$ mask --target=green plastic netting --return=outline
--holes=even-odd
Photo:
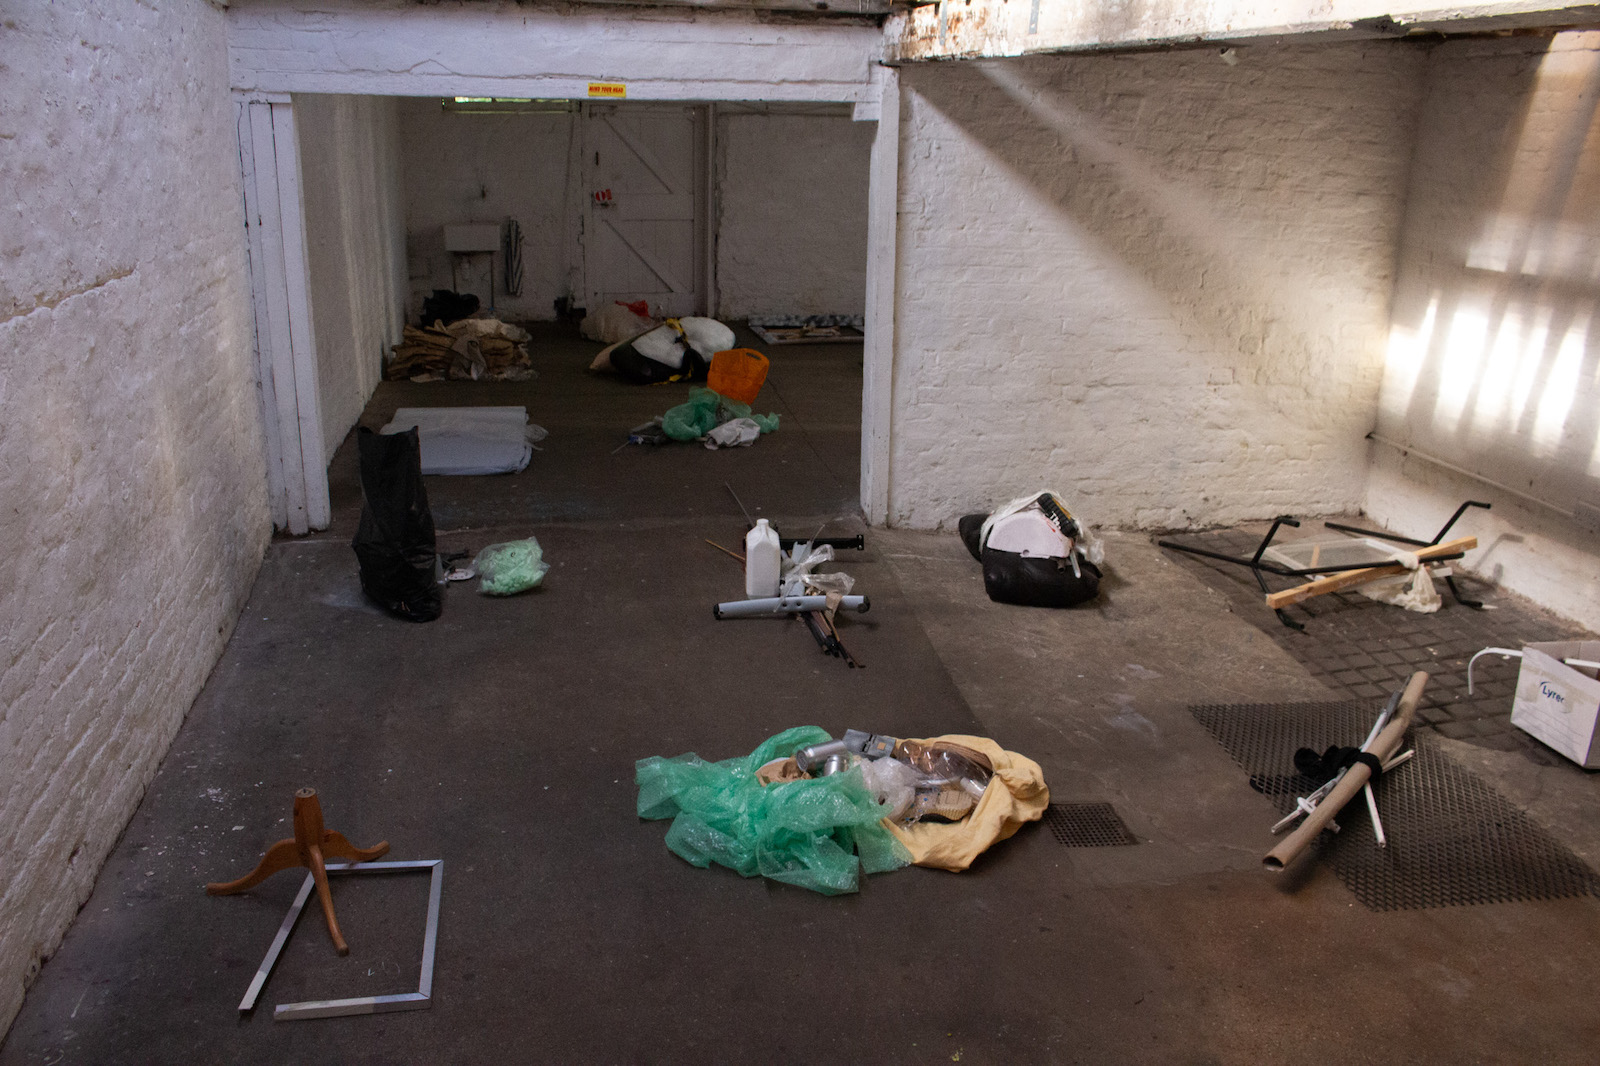
[[[669,409],[661,418],[662,431],[673,440],[686,441],[699,439],[724,422],[737,418],[753,417],[764,434],[778,429],[778,414],[752,415],[750,405],[721,395],[701,385],[690,388],[688,401]]]
[[[665,839],[668,849],[701,869],[714,862],[748,877],[759,875],[829,895],[858,891],[860,871],[871,874],[890,871],[909,864],[911,856],[881,821],[883,811],[866,786],[859,768],[825,777],[761,786],[755,772],[770,760],[791,756],[798,748],[832,739],[824,729],[810,726],[792,728],[768,739],[748,756],[710,763],[691,753],[672,758],[652,757],[637,761],[638,815],[646,819],[674,819]]]

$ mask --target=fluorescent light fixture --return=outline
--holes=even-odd
[[[442,110],[456,113],[473,114],[520,114],[569,113],[578,109],[575,101],[564,99],[542,98],[507,98],[458,96],[441,99]]]

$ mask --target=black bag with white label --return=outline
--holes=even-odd
[[[981,528],[988,516],[984,513],[961,517],[958,528],[965,546],[982,565],[986,593],[992,601],[1006,604],[1041,607],[1069,607],[1094,599],[1098,594],[1102,572],[1080,554],[1076,559],[1028,556],[980,545]]]

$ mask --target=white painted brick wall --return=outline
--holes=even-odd
[[[331,458],[381,379],[382,360],[401,336],[407,287],[402,168],[396,99],[381,97],[298,95],[294,99],[303,181],[310,282],[318,359],[320,407],[325,454]]]
[[[251,316],[233,105],[228,96],[223,15],[202,1],[79,0],[72,4],[8,4],[0,15],[0,189],[0,398],[0,538],[9,554],[0,574],[0,972],[0,1033],[8,1026],[36,969],[60,941],[231,631],[269,537],[260,419],[251,368]]]
[[[1568,33],[1550,37],[1450,42],[1431,51],[1427,93],[1411,176],[1393,318],[1393,332],[1378,421],[1380,435],[1569,510],[1580,501],[1600,506],[1600,382],[1593,317],[1600,294],[1595,268],[1600,239],[1600,150],[1593,141],[1594,83],[1600,72],[1600,34]],[[1402,533],[1430,536],[1463,498],[1491,501],[1493,512],[1472,512],[1462,526],[1481,540],[1465,565],[1594,629],[1600,629],[1600,537],[1596,531],[1478,482],[1378,444],[1367,492],[1367,510]]]
[[[718,217],[717,266],[720,316],[739,319],[771,314],[826,314],[859,315],[864,313],[868,160],[875,124],[851,122],[850,109],[819,109],[815,104],[796,115],[774,106],[772,113],[740,113],[736,104],[719,111],[717,186]]]
[[[1411,46],[1386,43],[1240,47],[1235,67],[1211,50],[902,67],[903,116],[890,523],[934,528],[1035,487],[1054,486],[1091,521],[1113,526],[1185,527],[1268,516],[1276,512],[1329,513],[1359,505],[1382,365],[1397,240],[1424,58]]]
[[[553,301],[569,292],[569,265],[575,257],[563,230],[571,213],[583,210],[577,175],[568,180],[569,138],[575,134],[577,114],[462,114],[443,111],[438,98],[400,100],[407,240],[412,266],[408,314],[415,319],[422,301],[435,288],[451,288],[451,254],[445,250],[442,229],[445,224],[518,220],[523,233],[523,284],[520,296],[496,295],[494,302],[505,318],[553,319]],[[488,255],[462,258],[457,272],[461,291],[473,291],[488,306]],[[503,290],[503,262],[496,256],[498,287]],[[575,279],[581,288],[581,270]]]

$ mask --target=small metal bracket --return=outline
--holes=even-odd
[[[420,871],[431,870],[428,908],[418,992],[410,993],[278,1004],[274,1011],[274,1020],[294,1020],[424,1009],[431,1007],[431,991],[441,894],[443,860],[427,860],[376,862],[326,865],[327,875]],[[252,1010],[260,993],[306,905],[315,885],[314,876],[309,873],[239,1005],[241,1014]]]

